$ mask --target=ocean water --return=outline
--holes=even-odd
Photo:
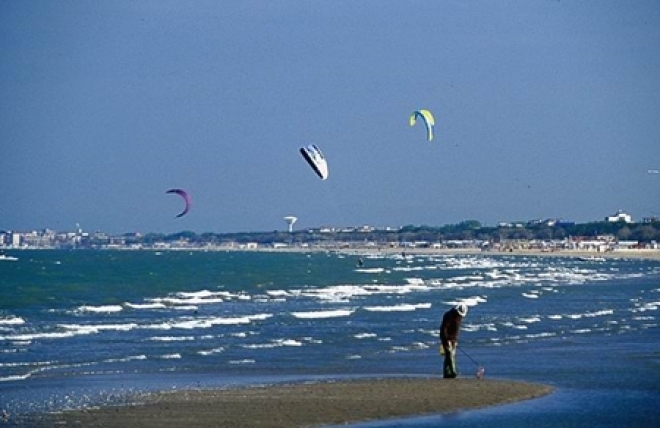
[[[0,408],[10,413],[7,426],[29,424],[39,414],[73,408],[127,402],[137,392],[360,377],[441,375],[441,359],[438,353],[438,324],[443,312],[460,301],[470,305],[460,338],[458,361],[461,376],[475,376],[478,364],[485,368],[485,376],[550,384],[557,390],[549,396],[520,403],[447,415],[431,415],[352,425],[358,427],[506,425],[510,427],[597,426],[660,426],[660,331],[658,324],[660,301],[660,261],[630,259],[583,261],[573,258],[484,255],[385,255],[361,253],[365,265],[357,267],[357,255],[330,253],[300,253],[149,251],[11,251],[18,261],[0,260]]]

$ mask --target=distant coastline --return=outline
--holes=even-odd
[[[171,234],[134,232],[114,235],[99,231],[89,232],[79,229],[69,232],[58,232],[48,229],[25,232],[0,230],[0,251],[41,249],[86,250],[215,251],[235,251],[324,252],[400,254],[475,254],[579,257],[592,261],[604,258],[660,258],[660,219],[647,217],[640,223],[633,223],[631,217],[620,213],[604,221],[579,224],[555,220],[535,221],[524,223],[503,223],[495,227],[487,227],[474,220],[439,227],[410,225],[396,228],[378,228],[366,225],[357,227],[321,227],[296,230],[276,230],[268,232],[198,233],[189,230]]]
[[[454,249],[432,248],[389,248],[355,247],[348,249],[335,249],[331,250],[322,248],[302,248],[289,247],[285,248],[257,248],[256,251],[277,252],[335,251],[345,254],[359,255],[372,254],[396,254],[407,255],[426,254],[449,255],[470,255],[517,256],[553,257],[604,258],[643,258],[660,260],[660,249],[640,249],[618,250],[606,252],[602,252],[585,250],[563,250],[547,251],[535,250],[515,249],[504,251],[484,251],[477,248]]]
[[[357,246],[348,248],[314,247],[283,247],[277,248],[259,247],[251,249],[226,247],[216,249],[220,251],[248,251],[271,252],[336,252],[348,255],[362,256],[369,255],[390,255],[394,254],[407,255],[426,255],[430,254],[451,256],[456,255],[476,255],[509,256],[552,257],[573,257],[596,261],[600,258],[632,258],[660,260],[660,249],[641,249],[619,250],[604,252],[581,250],[560,250],[550,251],[515,249],[504,251],[484,251],[477,248],[452,249],[434,248],[402,248]]]
[[[392,255],[397,254],[404,256],[435,254],[448,256],[459,255],[519,256],[538,257],[568,257],[581,258],[587,261],[597,261],[601,259],[607,259],[626,258],[660,260],[660,249],[625,249],[606,251],[575,249],[560,249],[548,251],[532,249],[483,250],[479,248],[466,248],[400,247],[361,245],[344,246],[334,245],[323,246],[319,245],[311,246],[283,245],[279,246],[265,245],[213,245],[200,247],[178,246],[158,247],[109,247],[97,248],[93,250],[110,251],[148,251],[159,253],[170,251],[208,252],[226,252],[230,251],[249,252],[284,253],[304,253],[333,252],[347,255],[362,256]],[[24,247],[18,248],[0,247],[0,252],[12,251],[19,253],[26,250],[58,250],[57,248],[43,247]],[[80,249],[84,251],[88,249]]]

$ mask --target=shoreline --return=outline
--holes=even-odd
[[[133,404],[67,411],[49,416],[55,426],[133,427],[179,427],[183,426],[206,427],[284,427],[344,424],[417,416],[440,415],[517,402],[542,397],[554,391],[551,386],[506,380],[465,378],[447,379],[435,378],[391,378],[364,380],[328,381],[222,389],[166,391],[140,396]]]
[[[273,247],[259,246],[255,248],[231,246],[215,246],[213,247],[181,247],[159,248],[109,248],[87,249],[79,251],[139,251],[159,253],[165,252],[246,252],[281,253],[334,253],[358,256],[403,254],[408,255],[440,255],[447,256],[470,255],[508,256],[549,257],[560,257],[594,259],[635,259],[660,260],[660,249],[633,249],[606,251],[589,250],[579,249],[575,250],[569,249],[546,251],[535,249],[513,249],[504,251],[490,250],[482,250],[478,248],[444,248],[353,246],[349,247],[329,246],[289,246]],[[18,254],[23,251],[59,250],[55,248],[0,248],[0,252],[12,251]]]
[[[330,252],[358,256],[403,254],[410,255],[444,255],[448,256],[467,255],[510,256],[552,257],[587,258],[624,259],[637,259],[660,260],[660,250],[620,250],[605,252],[582,250],[558,250],[554,251],[526,250],[517,249],[509,251],[483,251],[477,248],[457,249],[415,248],[356,247],[348,248],[302,247],[282,247],[280,248],[263,248],[249,249],[225,248],[218,251],[272,252],[299,252],[303,253]]]

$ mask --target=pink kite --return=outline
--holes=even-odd
[[[172,193],[180,195],[184,200],[185,202],[185,207],[183,211],[175,217],[181,217],[186,214],[189,210],[191,205],[191,201],[190,197],[187,192],[181,189],[171,189],[165,192],[168,193]]]

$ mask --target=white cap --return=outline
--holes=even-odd
[[[455,308],[460,316],[464,318],[467,314],[468,310],[468,306],[464,303],[459,303]]]

